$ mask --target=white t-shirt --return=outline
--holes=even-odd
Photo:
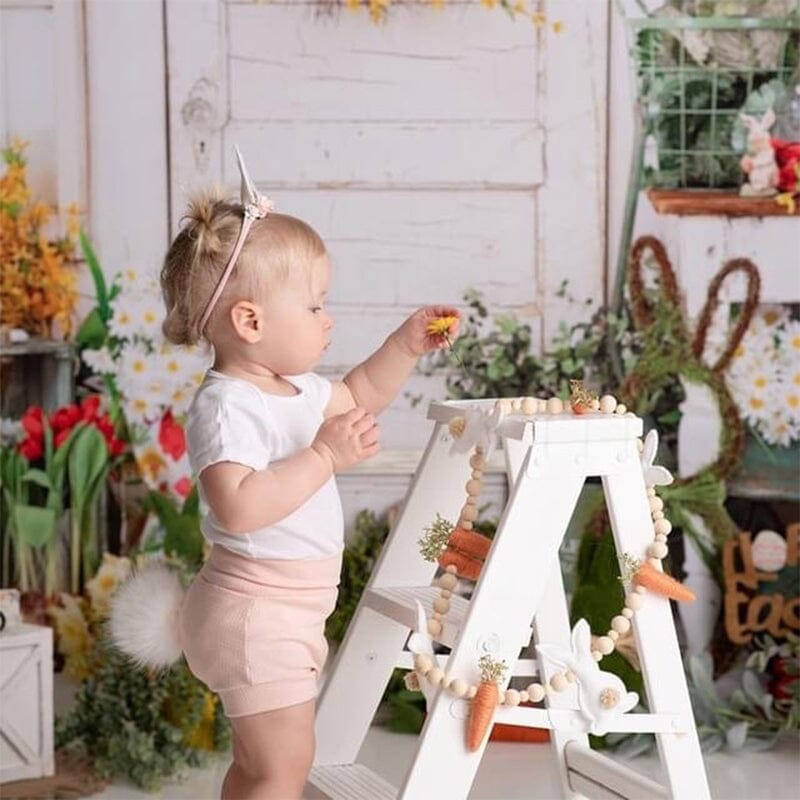
[[[331,393],[331,382],[313,373],[291,376],[288,380],[299,390],[294,396],[278,396],[264,392],[250,382],[209,370],[189,409],[186,430],[190,466],[197,477],[208,466],[221,462],[235,462],[259,471],[309,446],[323,421],[323,413]],[[321,558],[339,553],[343,548],[343,520],[341,503],[335,480],[332,476],[324,485],[293,512],[276,523],[247,533],[228,533],[221,527],[208,506],[200,485],[202,511],[201,528],[207,540],[252,558],[271,559],[302,559]]]

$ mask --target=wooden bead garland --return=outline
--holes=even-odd
[[[642,606],[648,589],[638,584],[630,590],[625,599],[625,606],[612,619],[607,634],[593,639],[592,656],[597,662],[614,651],[619,637],[630,630],[632,617]],[[433,686],[443,688],[455,697],[469,700],[475,697],[479,686],[445,674],[429,655],[419,654],[414,657],[414,670],[421,679],[427,679]],[[536,682],[531,683],[523,690],[508,689],[500,694],[501,705],[513,707],[525,702],[539,703],[550,692],[562,692],[578,679],[568,670],[552,675],[546,686]],[[668,553],[666,540],[673,527],[663,514],[664,503],[656,494],[655,486],[647,485],[648,506],[653,520],[654,539],[647,549],[647,561],[653,566],[660,567],[660,562]],[[469,530],[477,519],[476,497],[480,495],[486,459],[480,448],[476,448],[468,462],[474,471],[465,486],[467,498],[460,515],[459,526]],[[434,612],[427,622],[429,632],[434,638],[441,633],[443,619],[450,609],[450,597],[457,584],[456,567],[451,564],[437,580],[441,595],[433,603]],[[565,411],[563,401],[555,396],[548,399],[526,397],[497,400],[503,412],[520,411],[527,416],[537,413],[560,414]],[[592,405],[592,410],[602,413],[624,415],[628,409],[611,395],[605,395]],[[614,690],[607,690],[609,694],[604,700],[608,707],[613,707],[619,699]],[[455,436],[461,435],[464,429],[450,423],[450,431]]]

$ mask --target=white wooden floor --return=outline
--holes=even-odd
[[[779,748],[765,753],[716,753],[705,757],[712,797],[716,800],[797,800],[800,794],[800,753],[797,746],[788,743]],[[488,747],[470,796],[471,800],[556,800],[560,797],[555,773],[549,758],[549,745],[532,744],[492,743]],[[227,760],[220,758],[205,769],[193,770],[184,782],[165,787],[160,794],[149,794],[130,785],[115,783],[95,798],[105,800],[152,800],[159,797],[168,800],[214,800],[219,797],[219,789],[227,767]],[[363,746],[360,761],[399,787],[414,751],[417,737],[391,733],[382,728],[372,727]],[[648,756],[631,761],[631,767],[656,778],[659,765],[656,756]]]

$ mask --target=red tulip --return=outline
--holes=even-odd
[[[86,421],[91,421],[97,416],[101,399],[100,395],[87,395],[81,402],[82,419]]]
[[[159,433],[159,443],[163,451],[167,453],[176,461],[180,459],[186,451],[186,442],[183,427],[174,420],[171,410],[168,410],[162,418]]]
[[[187,477],[183,477],[178,481],[174,484],[174,488],[177,493],[184,498],[188,496],[191,491],[192,485],[190,479]]]
[[[54,432],[66,430],[68,431],[81,420],[81,412],[77,405],[72,404],[58,409],[50,416],[50,424]]]
[[[126,443],[123,441],[112,437],[110,440],[107,440],[107,444],[111,457],[121,455],[125,451],[126,447]]]
[[[44,437],[44,430],[43,414],[41,406],[30,406],[22,416],[20,421],[23,428],[29,437],[38,438]]]
[[[19,444],[18,449],[19,453],[25,457],[30,462],[34,462],[40,459],[43,455],[44,450],[42,438],[28,436]]]
[[[57,432],[54,439],[54,446],[56,450],[68,439],[72,432],[72,428],[64,428]]]

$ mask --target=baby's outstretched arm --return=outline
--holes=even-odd
[[[250,532],[274,523],[287,516],[298,508],[328,480],[334,472],[339,472],[379,451],[379,430],[373,415],[360,408],[354,408],[346,413],[331,417],[324,422],[310,446],[262,470],[256,470],[238,463],[222,462],[207,467],[200,476],[205,496],[216,519],[226,532],[233,534]]]
[[[342,382],[334,385],[334,393],[327,413],[337,413],[355,405],[377,414],[389,405],[405,383],[421,355],[429,351],[447,346],[449,340],[457,336],[459,311],[453,307],[436,305],[423,307],[410,316],[401,326],[390,335],[379,349],[347,374]],[[432,321],[444,317],[456,318],[446,336],[432,333],[427,329]]]

